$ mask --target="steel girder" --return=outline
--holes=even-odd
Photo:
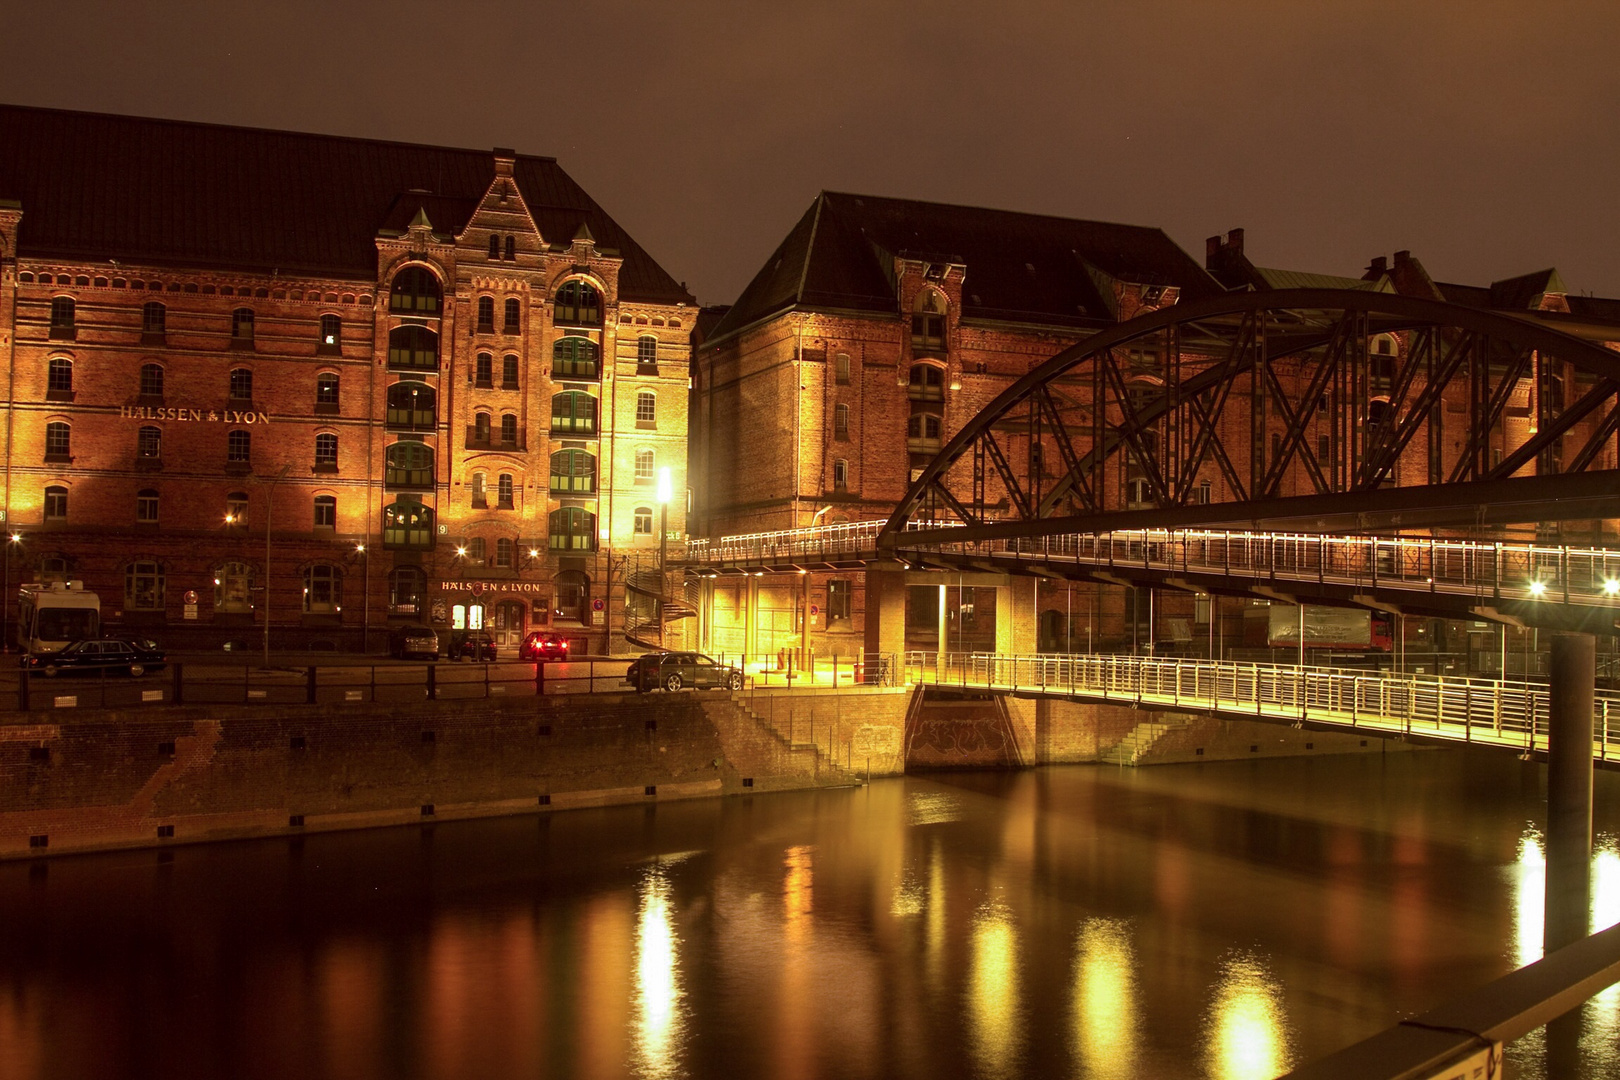
[[[945,512],[970,528],[952,537],[1033,535],[1166,525],[1260,524],[1326,531],[1620,517],[1620,354],[1520,317],[1380,292],[1313,289],[1239,293],[1155,312],[1098,333],[1037,366],[970,419],[918,476],[888,522],[879,544],[892,549],[899,531]]]

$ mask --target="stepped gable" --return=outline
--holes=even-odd
[[[1111,322],[1115,298],[1105,295],[1101,284],[1109,280],[1178,287],[1184,301],[1219,295],[1223,288],[1160,229],[973,207],[823,191],[801,217],[716,328],[718,338],[789,308],[896,313],[895,259],[966,265],[962,318],[1063,327],[1097,326]]]
[[[375,280],[378,232],[401,233],[421,209],[441,237],[459,234],[495,176],[492,152],[272,130],[6,105],[0,105],[0,199],[21,204],[20,252],[24,257],[105,260],[155,265],[223,267]],[[660,303],[695,302],[689,293],[660,266],[551,158],[517,155],[513,172],[547,244],[564,247],[584,227],[602,249],[623,256],[619,285],[622,299]]]

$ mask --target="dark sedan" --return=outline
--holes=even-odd
[[[493,637],[489,633],[481,631],[457,631],[452,634],[447,651],[448,658],[454,661],[469,660],[492,662],[497,659],[497,647]]]
[[[720,663],[704,654],[693,652],[660,652],[643,655],[631,664],[625,680],[639,692],[646,692],[658,688],[673,692],[685,687],[741,690],[745,678],[741,669]]]
[[[122,671],[134,676],[162,668],[166,660],[165,654],[152,641],[103,638],[76,641],[58,651],[28,655],[24,663],[27,669],[52,677],[62,674],[98,674],[109,671]]]
[[[568,656],[568,640],[560,634],[553,631],[535,631],[528,634],[519,647],[519,660],[543,662],[557,660],[566,660]]]

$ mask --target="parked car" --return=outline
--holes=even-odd
[[[394,627],[390,634],[390,655],[403,659],[414,657],[424,659],[437,659],[439,652],[439,644],[437,632],[428,627],[408,625]]]
[[[52,677],[62,674],[97,674],[109,671],[125,671],[133,677],[162,668],[166,660],[165,654],[151,640],[141,639],[102,638],[75,641],[57,651],[29,655],[24,662],[27,669]]]
[[[495,641],[489,633],[482,631],[454,631],[451,636],[447,652],[448,658],[453,661],[467,660],[491,662],[497,660],[497,649]]]
[[[740,668],[722,664],[704,654],[693,652],[656,652],[643,655],[631,664],[625,680],[639,692],[645,692],[658,688],[673,692],[684,687],[742,689],[744,678]]]
[[[568,642],[564,636],[554,631],[533,631],[528,634],[520,645],[518,655],[520,660],[543,662],[555,660],[566,660],[568,656]]]

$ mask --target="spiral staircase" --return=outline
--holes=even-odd
[[[635,556],[625,566],[625,579],[627,594],[624,635],[628,642],[650,649],[666,648],[666,628],[673,622],[697,616],[699,579],[687,577],[683,571],[668,571],[661,568],[656,558]]]

